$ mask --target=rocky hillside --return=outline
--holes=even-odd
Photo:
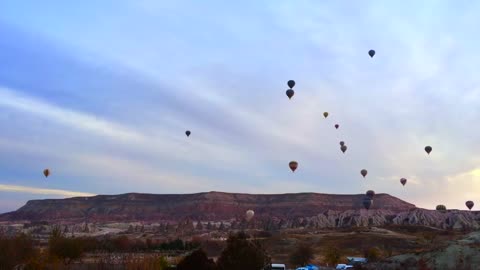
[[[205,222],[216,224],[222,222],[224,227],[278,229],[306,227],[311,228],[322,228],[398,224],[422,225],[443,228],[480,228],[480,214],[476,212],[453,210],[445,213],[417,208],[413,205],[387,194],[376,194],[373,205],[369,211],[363,209],[362,202],[363,194],[353,195],[340,195],[309,193],[283,194],[242,194],[215,192],[208,193],[165,195],[143,194],[102,195],[91,197],[79,197],[64,199],[32,200],[16,211],[0,215],[0,221],[30,221],[106,223],[111,222],[149,222],[179,224]],[[255,212],[255,218],[247,224],[245,220],[245,211],[252,208]]]
[[[256,219],[274,218],[279,219],[290,219],[300,217],[311,217],[330,210],[343,212],[351,210],[356,211],[363,209],[362,202],[363,195],[339,195],[307,193],[263,195],[211,192],[207,193],[168,195],[140,194],[134,193],[118,195],[100,195],[92,197],[79,197],[63,199],[32,200],[16,211],[0,215],[0,220],[82,220],[86,219],[98,221],[175,221],[188,219],[195,220],[204,220],[215,221],[237,219],[242,219],[247,209],[254,209]],[[387,194],[377,194],[372,209],[381,209],[396,212],[407,211],[415,206]]]

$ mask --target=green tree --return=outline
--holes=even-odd
[[[216,265],[212,259],[208,259],[207,254],[201,249],[199,249],[194,251],[190,254],[181,260],[180,262],[177,266],[177,270],[215,270],[217,269]]]
[[[243,232],[230,235],[227,241],[227,245],[221,254],[217,262],[218,270],[234,270],[257,269],[262,269],[271,264],[271,260],[263,246],[258,240],[249,240],[247,235]]]
[[[303,266],[309,263],[313,260],[314,256],[314,252],[312,247],[305,243],[303,243],[296,246],[296,247],[290,255],[289,262],[295,266]]]

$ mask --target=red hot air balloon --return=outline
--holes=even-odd
[[[400,181],[403,186],[405,186],[405,185],[407,181],[407,179],[403,178],[401,178]]]
[[[45,169],[43,172],[44,176],[47,177],[50,175],[50,170],[49,169]]]
[[[298,162],[294,161],[291,161],[289,164],[289,166],[293,173],[294,171],[295,173],[295,169],[296,170],[298,166]]]
[[[361,173],[361,174],[365,179],[366,174],[367,176],[368,171],[366,169],[362,169],[360,173]]]
[[[290,99],[294,96],[294,90],[290,89],[289,88],[286,92],[287,97]]]
[[[467,201],[465,204],[470,211],[474,205],[474,202],[472,201]]]
[[[335,128],[338,129],[339,127],[339,125],[337,124],[335,124]]]

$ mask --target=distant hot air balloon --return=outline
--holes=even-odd
[[[373,200],[374,195],[375,197],[375,192],[373,190],[369,190],[366,192],[366,196],[371,199]]]
[[[294,90],[290,89],[289,88],[286,92],[287,97],[290,99],[294,96]]]
[[[365,179],[366,174],[367,176],[368,171],[366,169],[362,169],[360,173],[361,173],[361,174]]]
[[[347,151],[347,146],[346,145],[342,145],[340,148],[343,153],[345,153],[346,149]]]
[[[474,202],[472,201],[468,201],[464,204],[469,208],[470,211],[474,205]]]
[[[185,131],[186,136],[189,137],[191,133],[188,129],[187,131]]]
[[[365,208],[365,209],[369,210],[373,202],[373,200],[372,199],[368,197],[364,197],[362,203]]]
[[[375,54],[375,50],[369,50],[369,52],[368,53],[371,58],[373,58],[373,57]]]
[[[337,124],[335,124],[335,128],[338,129],[339,127],[339,125]]]
[[[326,119],[327,118],[329,114],[328,112],[324,112],[323,115]]]
[[[427,146],[426,145],[425,150],[427,153],[428,154],[430,154],[431,150],[432,152],[432,147],[431,146]]]
[[[254,214],[254,211],[252,210],[247,210],[246,214],[246,218],[248,222],[249,221],[253,218]]]
[[[401,178],[400,181],[403,186],[405,186],[405,185],[407,181],[407,179],[403,178]]]
[[[341,146],[345,145],[344,141],[340,141],[340,146]]]
[[[289,166],[293,173],[297,168],[298,166],[298,163],[295,161],[291,161],[289,164]]]
[[[445,205],[437,205],[436,208],[437,211],[444,212],[447,210]]]
[[[293,80],[289,80],[287,83],[287,84],[289,88],[293,88],[295,85],[295,81]]]
[[[51,174],[50,173],[49,169],[45,169],[43,172],[44,176],[47,177]]]

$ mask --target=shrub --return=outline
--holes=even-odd
[[[303,243],[296,246],[296,247],[290,255],[290,256],[289,260],[292,265],[297,266],[303,266],[309,263],[310,263],[314,256],[314,252],[312,247],[309,245]]]

